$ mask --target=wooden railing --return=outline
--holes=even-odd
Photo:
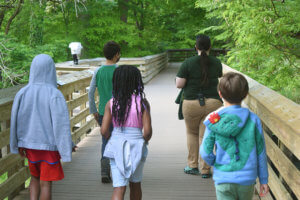
[[[300,173],[299,169],[300,149],[300,105],[288,99],[276,92],[260,84],[254,80],[246,76],[249,83],[249,94],[244,102],[251,110],[259,116],[262,121],[268,159],[269,181],[269,186],[272,194],[262,199],[272,199],[283,200],[300,199]],[[237,71],[223,64],[224,73],[231,71]],[[259,189],[257,184],[255,188]]]
[[[168,62],[181,62],[185,60],[187,58],[197,55],[197,53],[195,49],[169,49],[171,50],[167,50],[168,58]],[[211,49],[210,51],[210,55],[217,56],[221,55],[225,55],[227,52],[227,50],[221,49]]]
[[[69,112],[72,135],[73,142],[78,143],[96,124],[94,119],[89,114],[87,89],[89,86],[95,66],[102,64],[103,59],[82,60],[81,66],[68,66],[69,62],[62,64],[57,64],[57,71],[63,71],[68,73],[57,78],[60,85],[58,88],[63,94],[67,102]],[[30,177],[30,174],[27,166],[25,166],[25,160],[18,155],[11,154],[10,152],[9,143],[10,129],[9,130],[12,104],[15,95],[22,86],[17,86],[11,88],[0,90],[0,139],[0,177],[6,174],[7,179],[2,183],[0,183],[0,199],[8,198],[9,200],[16,196],[20,190],[24,189],[26,180]],[[123,59],[117,64],[128,64],[135,65],[142,71],[143,80],[145,83],[149,81],[165,67],[167,66],[167,58],[166,53],[140,58]]]
[[[144,84],[148,82],[164,68],[167,66],[168,62],[167,57],[167,52],[159,54],[137,58],[121,58],[121,60],[116,64],[120,65],[124,65],[124,64],[137,66],[141,72]],[[71,61],[63,63],[56,64],[56,68],[59,74],[64,74],[69,73],[72,71],[81,71],[89,69],[95,70],[95,67],[97,67],[103,64],[105,64],[105,58],[97,58],[93,59],[89,59],[81,60],[79,61],[79,65],[74,65]]]

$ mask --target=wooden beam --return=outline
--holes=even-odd
[[[70,119],[70,124],[72,128],[73,126],[81,121],[88,116],[89,116],[89,108],[86,108],[83,110],[75,116]]]
[[[88,97],[88,93],[84,94],[75,99],[68,101],[67,104],[69,110],[72,110],[77,107],[83,104],[89,100]]]
[[[78,138],[79,138],[89,130],[96,122],[93,118],[89,121],[83,126],[78,129],[73,133],[72,134],[72,139],[75,143],[76,142]]]
[[[273,194],[278,200],[282,199],[287,200],[292,200],[292,198],[289,193],[280,180],[273,170],[268,163],[269,180],[268,184]]]
[[[1,132],[0,133],[0,149],[1,149],[6,146],[9,145],[10,132],[10,128],[5,130]]]
[[[299,191],[300,185],[300,172],[297,168],[285,155],[266,133],[265,135],[265,139],[267,151],[267,154],[270,159],[277,169],[285,181],[289,186],[296,196],[300,199],[300,189]]]
[[[25,159],[23,158],[22,158],[17,154],[10,154],[12,153],[9,154],[4,157],[0,159],[0,164],[1,168],[0,169],[0,175],[12,168],[12,167],[21,161]]]
[[[23,168],[19,170],[19,171],[9,178],[4,182],[0,185],[0,199],[5,199],[3,198],[7,197],[21,185],[30,177],[30,173],[28,167],[23,167]]]

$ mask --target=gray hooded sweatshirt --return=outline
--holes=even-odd
[[[16,94],[13,104],[11,115],[10,144],[11,152],[17,154],[18,152],[18,147],[40,150],[58,151],[61,157],[63,162],[70,162],[72,154],[72,141],[71,137],[69,116],[67,106],[63,95],[57,88],[56,71],[54,62],[50,56],[41,53],[34,58],[31,65],[29,83]]]

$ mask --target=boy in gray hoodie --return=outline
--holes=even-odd
[[[60,157],[64,163],[71,161],[73,143],[71,137],[69,116],[67,106],[63,94],[57,88],[56,71],[54,62],[50,56],[41,53],[34,58],[31,65],[29,83],[16,94],[11,113],[10,144],[11,152],[28,158],[29,169],[31,173],[30,192],[30,199],[51,199],[51,185],[52,181],[60,180],[64,178],[62,167],[60,161]]]

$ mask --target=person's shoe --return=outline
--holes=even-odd
[[[200,173],[199,174],[199,169],[197,168],[191,168],[188,166],[184,168],[184,173],[189,174],[195,175],[199,175]]]
[[[210,174],[201,174],[202,178],[206,179],[211,178],[212,175]]]
[[[110,170],[110,166],[109,159],[102,159],[101,162],[101,182],[104,183],[111,183]]]

